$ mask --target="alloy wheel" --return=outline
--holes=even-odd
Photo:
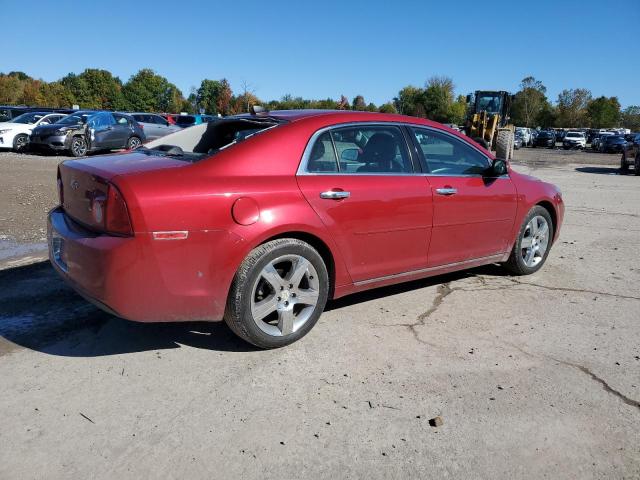
[[[17,151],[21,151],[25,148],[28,143],[28,137],[24,135],[20,135],[16,137],[15,144],[15,150]]]
[[[135,137],[133,137],[129,139],[128,144],[128,149],[132,150],[137,148],[141,145],[141,141],[137,138]]]
[[[81,138],[78,137],[74,138],[72,142],[71,149],[74,155],[79,157],[85,155],[87,150],[85,141]]]
[[[549,226],[547,221],[544,217],[537,215],[530,220],[525,229],[520,245],[522,258],[525,265],[530,268],[535,266],[542,261],[549,244]]]
[[[307,259],[299,255],[292,254],[279,257],[271,261],[263,268],[253,286],[251,297],[251,314],[254,322],[265,333],[272,336],[285,336],[298,331],[311,317],[319,300],[319,279],[315,268]]]

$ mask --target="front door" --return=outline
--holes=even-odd
[[[305,197],[331,233],[347,265],[353,281],[358,282],[410,271],[426,267],[432,219],[432,197],[424,176],[415,173],[402,131],[397,126],[381,126],[364,125],[334,129],[318,135],[305,156],[301,171],[297,178],[299,186]]]
[[[433,228],[429,253],[429,266],[444,265],[493,256],[505,252],[510,244],[510,237],[515,219],[517,204],[517,191],[508,175],[490,178],[485,175],[491,160],[474,147],[452,135],[427,128],[411,128],[416,142],[423,154],[428,172],[427,176],[433,195]]]

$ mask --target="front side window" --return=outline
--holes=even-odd
[[[120,125],[128,126],[129,124],[127,117],[117,114],[112,115],[115,117],[115,122]]]
[[[481,175],[490,166],[489,161],[484,155],[472,147],[453,137],[433,130],[417,128],[410,128],[423,153],[429,173],[445,175]]]
[[[89,121],[89,127],[98,130],[102,130],[107,128],[115,123],[115,121],[112,114],[104,112],[106,113],[100,113],[92,117]]]

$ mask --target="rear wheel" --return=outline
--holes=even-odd
[[[13,145],[13,149],[17,152],[21,152],[25,151],[27,146],[29,142],[29,137],[25,134],[19,134],[14,138]]]
[[[140,139],[140,138],[133,136],[127,141],[127,149],[132,150],[138,148],[142,143]]]
[[[532,208],[525,218],[522,225],[510,256],[508,260],[504,265],[508,270],[517,275],[528,275],[540,269],[545,262],[548,255],[553,237],[553,224],[549,212],[544,208],[537,205]]]
[[[628,171],[629,166],[627,162],[626,153],[627,152],[623,152],[621,158],[620,169],[621,173],[627,173]]]
[[[295,239],[279,239],[264,244],[254,249],[244,260],[238,270],[229,293],[224,320],[236,334],[250,343],[261,348],[275,348],[287,345],[301,338],[308,333],[318,320],[326,304],[329,288],[328,272],[323,259],[315,249],[305,242]]]
[[[81,136],[76,136],[72,138],[70,149],[70,154],[75,157],[80,157],[86,155],[87,151],[87,146],[85,138]]]
[[[511,157],[513,145],[513,133],[508,130],[500,130],[497,135],[496,144],[496,157],[509,160]]]

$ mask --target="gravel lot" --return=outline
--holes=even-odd
[[[276,351],[257,351],[233,337],[224,324],[138,324],[117,319],[95,309],[62,284],[42,258],[45,213],[55,202],[55,166],[62,158],[0,154],[0,323],[0,446],[0,478],[33,478],[327,478],[640,478],[640,214],[640,177],[617,175],[618,155],[524,149],[516,152],[516,169],[556,183],[563,191],[567,209],[561,240],[553,247],[546,266],[533,276],[514,278],[493,266],[369,292],[333,302],[312,332],[299,343]],[[445,424],[432,428],[428,420],[440,415]]]

